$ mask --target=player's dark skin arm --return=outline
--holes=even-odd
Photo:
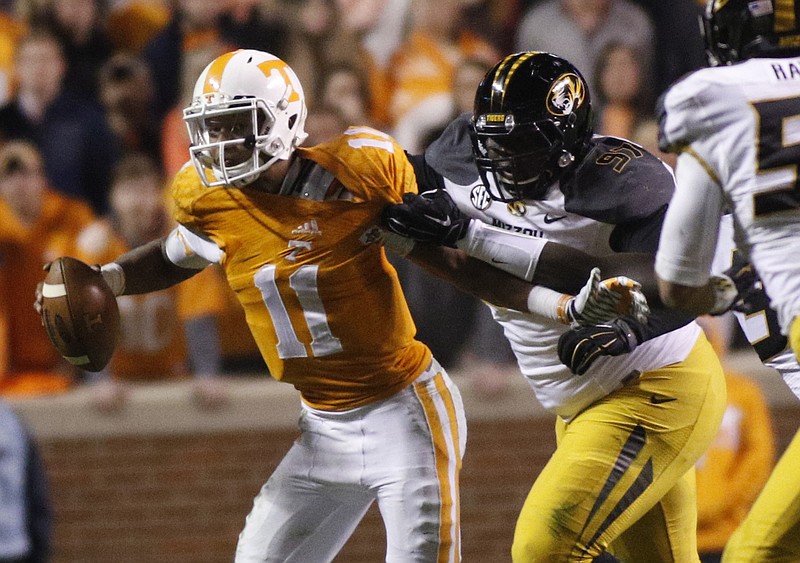
[[[599,258],[557,243],[548,243],[542,251],[532,284],[500,270],[457,249],[421,244],[417,244],[407,257],[430,273],[447,281],[466,292],[495,305],[520,311],[528,311],[527,298],[533,284],[542,285],[561,292],[575,295],[582,289],[593,267],[600,267],[604,277],[624,275],[640,282],[647,298],[652,303],[660,303],[653,271],[653,256],[645,253],[621,253]]]
[[[707,313],[713,309],[715,302],[713,287],[710,283],[698,287],[688,286],[676,283],[667,282],[659,279],[660,294],[664,302],[670,307],[685,311],[692,314],[698,315],[702,315]]]
[[[588,278],[592,268],[599,267],[603,277],[626,276],[640,283],[641,289],[651,305],[661,305],[657,283],[654,272],[654,255],[646,253],[614,253],[599,257],[590,255],[571,247],[557,243],[548,242],[543,249],[536,267],[532,283],[566,293],[575,294],[581,289]]]
[[[430,273],[447,281],[459,289],[494,305],[520,311],[528,311],[527,296],[531,289],[531,284],[469,256],[460,250],[446,247],[418,244],[406,257]]]
[[[125,295],[142,294],[169,288],[197,274],[202,270],[182,268],[172,263],[166,256],[163,247],[166,236],[135,248],[117,258],[114,262],[121,266],[125,274]]]

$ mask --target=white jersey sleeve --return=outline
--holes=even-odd
[[[724,209],[721,189],[702,164],[698,157],[690,152],[684,152],[679,156],[676,174],[677,186],[664,220],[655,262],[655,272],[664,280],[694,287],[705,285],[709,277],[718,237],[718,225]]]

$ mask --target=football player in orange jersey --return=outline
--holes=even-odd
[[[380,210],[416,187],[413,172],[402,150],[389,137],[371,129],[352,129],[328,143],[304,150],[306,109],[302,87],[292,69],[271,54],[244,49],[225,54],[208,65],[197,81],[193,101],[183,114],[192,139],[191,160],[174,178],[172,190],[178,227],[166,236],[134,249],[101,269],[117,295],[134,295],[164,289],[194,275],[212,263],[220,263],[246,314],[247,321],[273,378],[293,384],[302,395],[301,435],[256,498],[236,547],[236,561],[329,562],[342,547],[373,501],[377,500],[387,529],[387,561],[460,561],[458,477],[466,438],[466,424],[459,391],[423,344],[413,339],[415,330],[396,275],[386,259],[378,226]]]
[[[292,69],[271,54],[243,49],[218,57],[202,71],[184,116],[191,139],[190,160],[174,178],[172,190],[178,227],[166,236],[133,249],[101,268],[115,295],[133,295],[160,290],[183,281],[213,263],[219,263],[245,311],[246,319],[273,378],[292,384],[301,394],[300,436],[259,493],[238,540],[236,562],[318,562],[333,560],[373,501],[377,502],[387,530],[387,562],[460,561],[458,478],[466,439],[466,423],[459,391],[425,345],[414,339],[415,328],[396,274],[386,258],[379,216],[386,205],[417,189],[413,166],[393,138],[368,127],[351,127],[335,139],[304,149],[306,109],[302,87]],[[526,308],[531,285],[472,258],[464,266],[485,270],[485,287],[468,287],[472,276],[465,276],[464,288],[503,306]],[[581,297],[569,298],[582,312],[632,296],[608,291],[593,276]]]

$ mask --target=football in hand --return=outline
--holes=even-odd
[[[69,257],[61,257],[52,262],[42,287],[42,321],[51,342],[66,360],[82,369],[94,372],[102,370],[108,363],[113,353],[118,339],[120,319],[116,298],[100,273],[82,261]]]

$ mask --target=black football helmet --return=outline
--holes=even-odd
[[[565,59],[545,52],[523,52],[507,56],[489,71],[477,88],[472,122],[473,146],[478,168],[491,197],[496,200],[506,202],[524,199],[542,199],[555,181],[559,180],[574,162],[582,157],[592,133],[592,114],[589,90],[585,80],[577,69]],[[496,190],[488,180],[490,176],[494,178]]]
[[[800,31],[796,22],[800,21],[800,12],[794,0],[708,0],[701,20],[703,37],[705,42],[707,59],[710,66],[728,65],[738,61],[757,56],[787,56],[800,54]]]

